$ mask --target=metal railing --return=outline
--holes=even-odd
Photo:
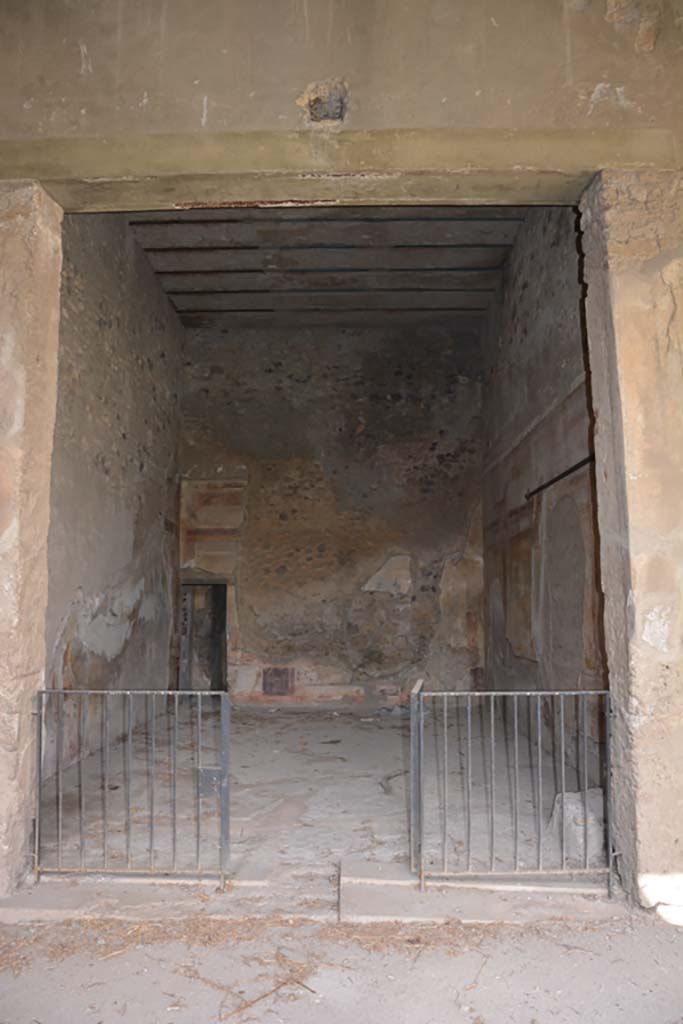
[[[426,879],[477,878],[520,881],[527,876],[604,876],[611,895],[613,862],[610,819],[610,707],[608,691],[427,691],[420,680],[410,694],[410,869],[417,874],[424,889]]]
[[[218,876],[223,883],[230,859],[230,793],[229,789],[230,703],[227,693],[190,691],[81,691],[45,690],[37,694],[37,794],[34,853],[36,874],[118,874]]]

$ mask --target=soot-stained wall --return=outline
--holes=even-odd
[[[509,258],[498,307],[485,337],[483,403],[485,450],[483,465],[484,546],[486,571],[487,683],[494,688],[600,688],[605,681],[596,543],[595,504],[592,470],[589,464],[528,501],[525,494],[590,455],[593,448],[581,312],[581,271],[575,212],[568,207],[530,211]]]
[[[465,685],[482,665],[480,497],[480,386],[476,340],[438,327],[352,329],[248,330],[220,335],[189,331],[185,357],[181,468],[192,481],[227,481],[223,492],[234,570],[228,572],[230,684],[236,699],[308,702],[350,701],[386,705],[399,700],[420,675]],[[218,489],[206,492],[217,562],[222,559]],[[200,566],[211,570],[210,553]],[[192,559],[186,571],[201,567]]]
[[[145,258],[128,231],[125,219],[117,215],[65,216],[63,224],[63,259],[57,408],[52,469],[48,564],[49,590],[46,632],[48,663],[47,686],[62,688],[162,688],[169,685],[169,660],[174,611],[177,560],[178,420],[180,357],[182,329]]]

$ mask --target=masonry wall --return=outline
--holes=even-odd
[[[0,896],[13,889],[28,868],[35,778],[35,694],[44,684],[45,649],[44,626],[47,597],[47,540],[49,516],[49,479],[56,397],[61,249],[61,210],[40,188],[29,182],[0,188],[0,524],[0,754]]]
[[[508,260],[500,302],[485,343],[485,374],[483,392],[484,446],[483,487],[487,641],[486,664],[488,686],[499,689],[556,689],[601,688],[605,683],[596,546],[596,517],[592,467],[586,466],[527,501],[527,493],[588,456],[593,451],[581,312],[581,270],[576,231],[576,214],[570,207],[531,210]]]
[[[182,328],[142,254],[130,236],[124,218],[118,215],[64,217],[58,392],[51,484],[51,513],[48,550],[49,594],[46,624],[47,686],[63,689],[162,688],[169,686],[169,661],[174,618],[177,554],[177,471],[179,376]]]
[[[605,634],[614,712],[612,749],[615,847],[620,874],[628,893],[675,923],[683,924],[683,845],[681,841],[683,757],[683,508],[683,288],[683,179],[680,174],[605,172],[597,177],[582,200],[582,226],[587,268],[587,327],[595,384],[592,394],[596,418],[596,475],[599,498],[601,556],[605,602]]]
[[[475,4],[447,4],[434,0],[419,4],[389,4],[374,0],[347,0],[343,5],[275,3],[257,0],[247,6],[237,0],[204,0],[190,7],[181,0],[167,0],[133,19],[126,7],[113,8],[99,0],[88,8],[62,0],[34,0],[29,17],[21,5],[6,4],[0,14],[4,50],[0,68],[0,136],[12,139],[86,138],[93,144],[81,152],[94,153],[101,137],[127,136],[158,156],[168,145],[180,170],[194,159],[180,132],[198,139],[220,133],[293,132],[306,123],[306,87],[340,77],[347,83],[346,125],[356,131],[435,128],[521,132],[587,131],[617,133],[633,128],[681,131],[678,101],[681,87],[680,47],[683,36],[679,4],[637,0],[568,0],[563,4],[539,0],[482,0]],[[123,159],[137,159],[132,145]],[[471,165],[471,146],[464,164]]]
[[[476,339],[455,337],[447,328],[394,328],[360,330],[312,328],[286,332],[255,329],[218,335],[190,331],[185,352],[182,469],[212,514],[206,520],[204,555],[187,559],[186,571],[220,569],[229,580],[230,682],[235,698],[243,700],[391,704],[401,699],[420,675],[465,686],[482,664],[480,497],[480,387]],[[198,497],[186,506],[197,509]]]

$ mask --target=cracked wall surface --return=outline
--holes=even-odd
[[[527,501],[527,493],[590,455],[592,443],[581,312],[580,270],[575,213],[568,207],[530,211],[508,260],[500,303],[485,341],[484,416],[484,549],[486,569],[487,684],[498,689],[601,689],[605,683],[596,541],[595,500],[591,466],[585,466]]]
[[[141,210],[251,202],[474,202],[573,203],[600,167],[681,167],[683,0],[480,0],[475,4],[433,0],[413,5],[364,0],[325,4],[230,0],[166,1],[132,15],[127,7],[96,0],[88,8],[63,0],[32,0],[32,4],[5,3],[0,11],[0,177],[40,179],[67,211]]]
[[[177,555],[177,471],[179,374],[182,327],[121,216],[64,217],[58,393],[51,484],[51,515],[49,539],[49,597],[46,622],[47,686],[62,689],[168,688],[171,676],[169,659],[174,620]],[[90,709],[92,731],[98,730],[95,702]],[[66,737],[65,754],[68,759],[75,728]]]
[[[393,704],[421,674],[464,688],[482,664],[481,602],[482,572],[479,502],[480,440],[478,355],[474,338],[460,337],[441,327],[414,329],[303,329],[296,331],[190,332],[186,344],[181,466],[184,475],[197,480],[218,480],[245,473],[246,485],[236,568],[237,630],[231,631],[231,687],[238,700],[263,700],[263,669],[271,666],[295,669],[292,701]]]
[[[28,184],[0,188],[0,481],[0,896],[13,888],[27,870],[35,779],[34,726],[35,694],[45,683],[45,642],[44,629],[48,576],[47,547],[50,467],[56,401],[61,249],[60,234],[61,211],[39,187]]]
[[[680,48],[683,35],[682,0],[566,0],[560,4],[541,0],[481,0],[476,4],[452,4],[429,0],[419,5],[387,4],[372,0],[348,0],[342,5],[277,3],[255,0],[246,7],[237,0],[205,0],[194,6],[171,0],[136,15],[98,0],[86,9],[63,0],[34,0],[29,10],[11,3],[2,10],[3,59],[0,63],[0,120],[3,138],[89,137],[134,134],[294,131],[306,123],[311,92],[318,99],[322,87],[348,91],[345,121],[356,130],[445,127],[544,131],[575,128],[672,127],[679,132],[677,105],[681,89]],[[592,102],[599,85],[607,88]]]
[[[601,564],[605,604],[605,639],[614,710],[612,755],[614,768],[615,842],[621,876],[631,894],[679,923],[683,922],[683,661],[683,401],[683,181],[679,174],[605,172],[597,178],[582,200],[582,222],[587,274],[587,322],[596,427],[595,439]]]

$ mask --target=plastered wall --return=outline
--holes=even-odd
[[[14,888],[28,868],[35,774],[34,722],[35,694],[45,683],[45,647],[44,626],[47,597],[47,536],[49,517],[49,483],[56,396],[61,250],[61,211],[43,191],[31,183],[0,187],[0,527],[0,757],[0,895]]]
[[[419,674],[466,685],[482,664],[480,493],[480,392],[478,350],[474,337],[457,337],[446,327],[362,329],[251,330],[214,335],[189,331],[184,358],[184,392],[181,467],[191,479],[240,481],[239,515],[226,505],[236,605],[230,610],[231,690],[238,701],[348,702],[389,705],[402,699]],[[221,523],[213,521],[221,504],[212,503],[212,538],[221,537]],[[212,569],[208,540],[200,563],[205,571]],[[220,544],[215,552],[216,565],[225,572],[225,559]],[[263,693],[268,690],[272,678],[279,694]],[[271,668],[288,670],[286,674],[268,674]]]
[[[596,519],[592,469],[588,465],[527,501],[526,494],[592,453],[591,425],[581,309],[581,272],[575,211],[569,208],[531,210],[509,258],[498,308],[485,338],[483,404],[485,448],[483,474],[488,686],[499,689],[555,689],[602,688],[605,680],[596,544]]]
[[[683,182],[679,174],[626,174],[611,172],[598,176],[582,201],[582,224],[588,285],[586,310],[596,424],[596,476],[599,500],[600,551],[605,602],[605,637],[614,710],[612,755],[614,770],[615,846],[620,874],[629,893],[673,921],[683,924],[683,609],[683,443]]]
[[[293,3],[288,0],[204,0],[192,6],[173,0],[139,9],[95,0],[87,9],[64,0],[33,0],[32,5],[6,4],[1,13],[3,59],[0,63],[0,119],[3,138],[88,137],[180,133],[292,131],[306,122],[306,97],[313,83],[339,78],[347,83],[346,120],[353,129],[491,128],[524,131],[679,127],[681,0],[564,0],[563,4],[540,0],[482,0],[475,4],[427,0],[419,5],[355,0],[332,4]]]
[[[177,474],[179,363],[182,329],[148,265],[119,215],[64,217],[58,391],[51,482],[49,549],[49,596],[46,625],[47,686],[64,689],[161,688],[168,687],[175,600],[177,556]]]

